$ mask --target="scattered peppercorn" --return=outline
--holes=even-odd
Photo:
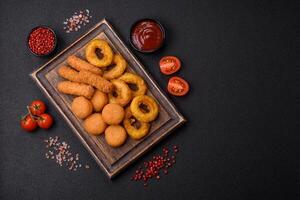
[[[84,26],[90,22],[90,19],[93,17],[90,15],[90,11],[87,9],[83,10],[81,10],[77,12],[73,12],[75,13],[70,18],[66,18],[64,22],[63,21],[64,26],[63,28],[67,34],[68,33],[75,31],[78,31],[83,26]]]
[[[70,150],[70,145],[68,145],[65,141],[61,142],[60,143],[58,136],[53,137],[48,137],[50,138],[43,141],[46,143],[46,147],[47,151],[44,156],[48,159],[55,160],[55,161],[59,166],[64,167],[71,171],[77,171],[78,169],[83,167],[83,163],[79,163],[80,157],[79,159],[79,154],[77,153],[74,155]],[[85,168],[88,169],[90,168],[89,165],[84,165]]]
[[[162,152],[162,154],[158,154],[153,156],[151,160],[143,163],[143,166],[139,166],[135,173],[131,178],[132,181],[143,181],[143,184],[145,187],[148,186],[148,181],[151,179],[159,181],[161,178],[162,172],[165,176],[166,175],[168,174],[168,170],[176,163],[176,155],[178,151],[178,149],[177,145],[173,145],[173,150],[171,153],[169,147],[163,147]]]
[[[50,53],[55,47],[55,36],[53,32],[49,28],[45,27],[40,27],[35,29],[30,33],[28,41],[28,45],[32,52],[38,55],[45,55]]]

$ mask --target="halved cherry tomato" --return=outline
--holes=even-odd
[[[173,76],[175,77],[170,78],[168,84],[167,89],[169,93],[175,96],[183,96],[187,94],[189,90],[189,84],[183,79],[177,76]]]
[[[173,56],[166,56],[162,58],[161,59],[159,63],[160,66],[160,70],[163,74],[168,75],[172,74],[178,71],[181,67],[181,62],[177,57]]]
[[[21,127],[25,130],[29,132],[30,132],[34,131],[37,127],[38,125],[36,121],[28,114],[28,115],[24,117],[21,121]]]
[[[30,105],[29,107],[30,109],[31,114],[36,115],[40,115],[44,113],[45,113],[46,109],[46,106],[44,102],[40,100],[34,100]]]
[[[40,128],[47,129],[51,127],[53,123],[53,119],[52,116],[46,113],[42,114],[38,117],[38,125]]]

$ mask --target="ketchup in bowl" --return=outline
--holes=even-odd
[[[155,20],[151,19],[143,19],[138,21],[132,26],[130,36],[132,46],[137,50],[141,52],[152,52],[159,49],[162,45],[164,41],[165,35],[164,29],[163,29],[162,25]]]

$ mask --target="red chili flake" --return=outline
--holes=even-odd
[[[48,28],[43,27],[39,27],[31,32],[29,36],[28,43],[29,48],[31,49],[33,53],[40,55],[45,55],[49,53],[54,49],[55,45],[55,36],[53,32]]]
[[[152,159],[144,163],[143,167],[139,166],[135,173],[131,178],[132,181],[143,181],[145,187],[146,186],[148,185],[148,181],[151,179],[159,181],[161,178],[161,174],[167,175],[170,168],[171,167],[176,163],[176,158],[175,153],[179,152],[178,151],[178,148],[175,144],[173,147],[173,155],[169,155],[170,153],[169,148],[167,147],[163,147],[162,152],[162,154],[157,154],[152,157]]]

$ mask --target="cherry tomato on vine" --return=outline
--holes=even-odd
[[[52,126],[53,122],[53,120],[52,116],[46,113],[42,114],[38,117],[38,118],[37,122],[39,127],[44,129],[48,129]]]
[[[27,131],[30,132],[34,131],[37,127],[38,125],[36,121],[28,114],[29,115],[27,115],[22,119],[20,123],[21,123],[22,130],[23,129]]]
[[[34,115],[40,115],[44,113],[45,113],[46,109],[46,106],[44,102],[40,100],[35,100],[30,104],[29,109],[30,107],[30,112]]]

